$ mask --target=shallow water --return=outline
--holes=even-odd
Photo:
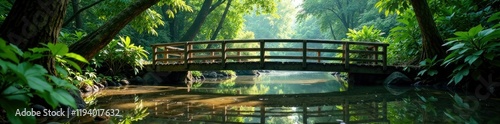
[[[195,83],[189,91],[186,87],[156,86],[132,86],[109,88],[103,91],[98,100],[98,105],[102,108],[111,108],[125,111],[133,109],[136,105],[133,98],[137,97],[143,101],[143,106],[148,108],[149,115],[141,121],[135,123],[164,123],[168,124],[177,123],[274,123],[279,124],[326,123],[451,123],[477,122],[482,123],[500,123],[500,99],[494,98],[480,101],[475,98],[473,94],[457,94],[450,92],[423,88],[405,87],[363,86],[352,86],[348,88],[328,73],[308,72],[287,72],[277,71],[257,77],[249,76],[240,76],[234,79],[222,81],[205,81],[201,83]]]

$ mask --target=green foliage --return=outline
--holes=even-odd
[[[201,77],[204,75],[199,71],[190,71],[192,76],[195,77]]]
[[[142,100],[140,100],[138,96],[135,96],[134,99],[135,108],[131,111],[126,111],[121,118],[115,118],[112,120],[116,123],[121,124],[132,124],[133,122],[142,120],[144,118],[149,115],[148,108],[143,106]]]
[[[0,106],[8,113],[7,118],[13,123],[34,123],[36,118],[32,117],[14,116],[15,110],[26,108],[29,106],[30,100],[33,96],[38,96],[46,100],[46,102],[54,108],[62,104],[76,108],[75,101],[68,91],[72,91],[78,89],[66,80],[63,80],[68,77],[68,72],[62,68],[66,65],[70,65],[70,67],[78,69],[81,68],[73,61],[87,62],[83,57],[77,54],[68,52],[68,47],[65,45],[60,43],[56,44],[49,43],[40,48],[33,48],[28,51],[21,51],[17,46],[10,44],[8,45],[5,40],[0,39],[0,82],[1,80],[0,89],[1,93],[0,98]],[[55,70],[48,70],[39,64],[35,64],[34,62],[45,58],[51,58],[56,59]]]
[[[112,71],[108,74],[115,75],[120,74],[129,71],[133,71],[136,75],[143,66],[143,62],[147,57],[148,52],[141,46],[137,46],[133,44],[128,36],[124,38],[121,36],[119,41],[117,40],[113,40],[103,49],[101,51],[95,58],[93,64],[99,67],[103,67],[108,68]],[[134,70],[129,70],[131,68]]]
[[[384,34],[380,31],[382,30],[374,29],[374,27],[373,25],[369,27],[365,26],[363,26],[361,30],[358,31],[358,30],[349,29],[349,32],[346,34],[348,39],[352,41],[369,42],[379,42],[383,41],[383,37],[380,35]]]
[[[57,40],[61,43],[64,43],[68,45],[70,45],[81,39],[85,36],[87,35],[87,33],[80,31],[74,31],[74,33],[65,33],[65,31],[61,31],[59,36],[59,40]]]
[[[492,68],[499,68],[500,66],[498,58],[500,52],[497,48],[500,46],[500,42],[497,41],[500,39],[500,30],[496,28],[483,28],[481,24],[465,32],[461,31],[455,33],[456,37],[448,38],[449,42],[446,43],[442,46],[449,46],[448,51],[452,51],[444,60],[443,65],[447,66],[451,64],[455,64],[457,65],[452,74],[452,79],[449,83],[453,82],[456,84],[460,82],[464,77],[470,74],[475,78],[482,74],[490,72],[481,72],[481,70],[488,70]],[[489,21],[493,21],[496,19],[492,19]],[[491,18],[495,18],[494,16]]]
[[[219,72],[223,73],[229,76],[236,76],[236,72],[232,70],[220,70]]]
[[[408,0],[403,1],[395,0],[379,0],[375,5],[375,7],[379,8],[379,12],[385,11],[384,12],[385,15],[389,15],[394,13],[399,14],[403,12],[411,6]]]
[[[418,76],[424,76],[422,75],[426,74],[430,76],[433,76],[437,74],[438,74],[438,70],[436,69],[435,68],[438,63],[442,61],[440,60],[436,60],[437,56],[434,56],[432,59],[428,58],[424,60],[419,63],[420,67],[425,68],[421,70],[418,74]]]
[[[453,105],[454,109],[445,111],[444,113],[446,116],[447,117],[453,121],[452,123],[457,123],[474,124],[478,124],[478,123],[475,118],[477,118],[476,114],[470,114],[475,112],[479,103],[477,102],[479,101],[474,101],[472,102],[476,104],[472,104],[472,107],[468,102],[466,98],[465,100],[457,94],[454,95],[453,96],[449,95],[453,98],[454,102]]]
[[[397,20],[400,24],[390,30],[388,38],[392,40],[386,40],[390,44],[388,47],[388,59],[389,63],[399,64],[406,63],[414,61],[417,57],[415,56],[420,56],[422,43],[421,44],[420,32],[418,26],[417,20],[416,20],[414,12],[411,10],[406,10],[397,17]]]
[[[363,26],[361,30],[358,31],[358,30],[349,29],[349,31],[347,34],[347,40],[358,42],[382,42],[386,40],[382,35],[383,33],[380,31],[382,30],[374,29],[374,26],[366,27],[368,26]],[[351,45],[349,49],[352,50],[369,50],[374,48],[369,48],[369,46],[363,45]],[[367,54],[366,54],[353,54],[349,56],[352,58],[367,58],[371,56]],[[341,54],[337,54],[337,57],[341,57],[343,55]],[[343,49],[340,45],[338,49]]]

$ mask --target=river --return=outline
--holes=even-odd
[[[260,76],[239,76],[235,78],[224,80],[207,80],[193,84],[190,88],[184,87],[162,86],[135,86],[113,87],[103,90],[97,100],[97,104],[100,108],[120,110],[123,116],[117,118],[135,117],[142,119],[133,123],[156,123],[160,124],[183,123],[251,123],[286,124],[319,123],[452,123],[500,123],[500,98],[489,98],[485,100],[477,100],[474,94],[468,94],[424,88],[405,87],[369,86],[349,86],[343,81],[325,72],[301,72],[273,71],[269,73],[264,73]],[[143,107],[143,113],[137,109],[134,113],[134,108]]]

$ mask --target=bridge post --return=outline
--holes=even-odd
[[[156,68],[157,54],[157,47],[154,45],[152,45],[153,51],[153,58],[152,63],[154,72],[156,72]]]
[[[387,45],[383,45],[383,59],[382,57],[383,64],[382,62],[383,66],[383,70],[385,71],[387,68]]]
[[[344,55],[345,62],[344,60],[345,67],[345,70],[348,70],[349,68],[350,58],[349,51],[350,47],[349,49],[350,44],[349,42],[345,42],[344,45],[345,45],[344,48],[345,48],[344,53],[345,57]]]
[[[264,67],[265,55],[265,42],[262,40],[260,40],[260,66],[263,70]]]
[[[188,69],[189,55],[190,48],[189,50],[190,47],[189,44],[190,46],[189,42],[187,42],[185,43],[184,56],[184,61],[185,69]]]
[[[226,45],[226,41],[224,40],[221,44],[221,55],[222,53],[221,58],[222,60],[221,61],[222,67],[225,68],[226,64],[226,48],[227,50]]]
[[[305,40],[303,40],[303,45],[302,52],[303,50],[302,63],[302,68],[305,70],[307,66],[307,41]]]

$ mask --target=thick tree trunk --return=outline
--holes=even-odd
[[[432,15],[428,6],[427,0],[410,0],[416,16],[422,36],[422,43],[423,49],[422,53],[421,60],[428,58],[433,58],[431,57],[437,56],[438,60],[445,57],[445,49],[441,46],[444,42],[441,37],[438,31]]]
[[[48,43],[56,43],[63,23],[63,19],[66,12],[66,8],[69,0],[16,0],[6,19],[0,27],[0,37],[9,42],[16,45],[23,50],[28,50],[28,48],[39,47],[41,46],[41,43],[47,44]],[[55,59],[48,57],[46,57],[34,62],[43,65],[52,75],[55,71]]]
[[[206,19],[207,15],[208,16],[210,8],[211,8],[212,2],[214,0],[205,0],[193,23],[180,40],[181,41],[190,41],[194,40],[194,39],[201,28],[201,27]]]
[[[7,41],[18,46],[21,49],[26,50],[33,47],[41,46],[40,43],[56,43],[58,38],[58,37],[66,10],[68,2],[67,0],[59,0],[55,1],[51,0],[17,0],[14,4],[6,19],[0,27],[0,37],[4,38]]]
[[[73,11],[75,18],[75,28],[80,29],[84,28],[83,27],[83,23],[81,17],[82,16],[78,13],[77,12],[79,11],[80,7],[79,8],[80,0],[72,0],[72,5]]]
[[[109,44],[109,43],[115,36],[123,28],[137,16],[150,7],[155,4],[159,2],[159,0],[139,0],[132,4],[108,21],[98,29],[70,46],[70,51],[81,55],[88,60],[92,59],[99,51]],[[80,66],[83,66],[83,63],[79,63]]]

